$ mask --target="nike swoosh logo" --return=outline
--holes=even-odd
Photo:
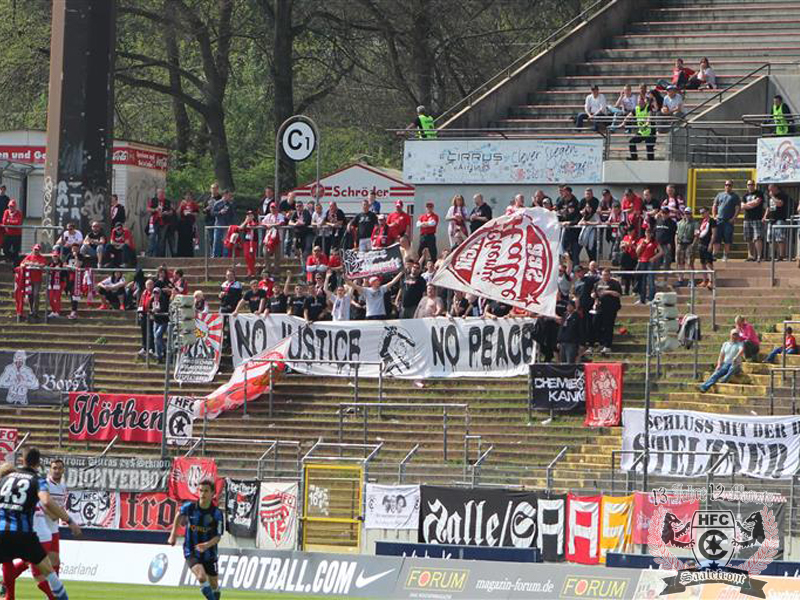
[[[355,584],[356,588],[362,588],[380,579],[393,572],[395,570],[394,568],[368,577],[364,577],[363,569],[359,574],[356,580]]]

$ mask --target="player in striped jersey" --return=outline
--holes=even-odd
[[[40,454],[36,448],[30,448],[25,455],[23,468],[4,475],[0,480],[0,563],[3,563],[4,579],[7,564],[19,559],[35,565],[43,575],[54,597],[58,600],[68,600],[67,592],[53,569],[52,565],[33,528],[33,516],[38,502],[43,506],[45,511],[57,518],[69,521],[67,513],[50,496],[47,482],[39,476]],[[7,590],[7,600],[9,592],[13,595],[13,591]],[[7,588],[10,582],[5,580]]]
[[[212,504],[214,492],[214,481],[204,480],[198,484],[198,502],[185,502],[174,521],[168,542],[171,546],[175,544],[179,527],[185,524],[184,555],[188,566],[201,584],[201,593],[209,600],[219,600],[221,595],[218,585],[218,551],[217,546],[223,533],[223,516],[221,510]]]

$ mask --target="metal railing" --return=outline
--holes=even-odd
[[[769,395],[770,415],[774,415],[775,392],[776,388],[775,383],[775,375],[780,374],[785,383],[786,374],[791,372],[791,414],[796,415],[797,381],[797,376],[800,371],[800,367],[772,367],[769,371]]]
[[[771,134],[764,130],[777,129],[775,128],[782,125],[776,122],[774,116],[768,113],[769,114],[746,114],[742,116],[742,121],[749,124],[756,126],[762,129],[762,135],[779,136],[775,133]],[[786,126],[790,128],[795,126],[799,123],[796,115],[785,115]]]
[[[624,470],[626,481],[626,493],[631,493],[632,489],[631,482],[631,473],[635,478],[638,473],[643,472],[644,468],[639,466],[651,455],[688,455],[713,457],[721,457],[708,468],[705,474],[709,483],[712,477],[720,467],[724,461],[731,457],[732,448],[726,448],[722,454],[719,452],[687,450],[612,450],[610,466],[611,486],[612,495],[616,490],[617,456],[633,455],[635,457],[629,469]],[[655,463],[648,461],[648,471],[652,471]],[[622,463],[620,459],[619,470],[622,473]],[[653,473],[662,477],[673,477],[664,475]],[[732,473],[733,478],[737,473]],[[674,476],[684,478],[684,476]],[[698,477],[703,475],[699,473]]]
[[[768,223],[768,230],[767,241],[769,245],[770,263],[770,275],[771,287],[775,287],[776,283],[776,270],[775,263],[779,260],[785,260],[789,261],[794,260],[795,248],[795,243],[797,239],[797,235],[787,233],[787,240],[778,243],[775,239],[777,230],[785,230],[789,231],[796,230],[800,231],[800,223],[786,223],[782,224],[774,223]],[[786,244],[786,250],[787,256],[783,257],[776,257],[776,244],[781,243]]]
[[[790,319],[782,321],[782,331],[781,344],[784,350],[782,353],[781,366],[782,369],[786,369],[786,359],[787,355],[785,351],[785,343],[787,332],[787,326],[800,324],[800,321]]]
[[[546,469],[546,489],[549,493],[552,489],[552,475],[556,465],[563,457],[565,455],[569,448],[568,446],[564,446],[548,465]]]
[[[420,443],[416,443],[410,450],[403,459],[399,463],[398,467],[397,484],[403,484],[406,468],[407,466],[418,451],[420,447]]]
[[[341,444],[344,434],[344,422],[348,409],[354,409],[354,413],[360,410],[363,415],[363,443],[368,445],[369,435],[369,409],[376,409],[382,417],[382,411],[390,409],[412,409],[423,410],[432,409],[441,410],[442,424],[443,459],[448,461],[448,419],[454,416],[451,411],[448,415],[448,409],[462,411],[461,416],[464,420],[464,426],[465,434],[469,435],[470,425],[470,418],[469,405],[465,403],[425,403],[389,402],[367,403],[354,401],[339,403],[337,412],[338,420],[338,439]]]
[[[722,103],[724,96],[740,85],[746,81],[765,71],[764,75],[771,75],[771,63],[765,63],[760,66],[747,73],[725,87],[700,104],[694,107],[683,116],[688,117],[695,114],[699,114],[701,110],[716,101],[716,105]]]
[[[472,106],[478,97],[495,87],[511,79],[513,73],[526,62],[555,45],[571,31],[580,24],[584,23],[610,3],[606,0],[597,0],[578,15],[564,24],[539,43],[534,46],[482,84],[441,114],[435,121],[440,124],[445,123],[464,108]]]

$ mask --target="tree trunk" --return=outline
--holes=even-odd
[[[413,12],[412,19],[413,26],[411,34],[412,40],[412,67],[418,95],[421,104],[425,105],[430,115],[434,110],[432,103],[433,66],[430,44],[430,39],[432,32],[432,25],[426,0],[414,0],[412,7]]]
[[[294,111],[293,78],[293,47],[294,35],[292,25],[292,16],[293,0],[276,0],[274,14],[274,45],[273,64],[274,104],[275,133],[285,120],[293,115]],[[276,194],[280,194],[281,190],[292,189],[297,185],[295,163],[287,158],[283,153],[279,151],[279,159],[280,183],[280,189],[276,189]]]
[[[166,0],[164,9],[170,18],[165,22],[164,33],[167,61],[174,69],[169,69],[169,79],[170,87],[178,93],[171,96],[172,108],[176,126],[176,149],[179,165],[183,166],[189,151],[191,140],[191,125],[185,103],[178,97],[183,93],[181,77],[177,70],[180,66],[180,54],[174,30],[166,23],[175,19],[174,3],[170,0]]]
[[[209,134],[209,139],[214,167],[215,178],[221,190],[229,189],[234,191],[234,183],[232,173],[228,143],[224,120],[224,112],[221,105],[209,106],[208,113],[205,120],[208,126]]]

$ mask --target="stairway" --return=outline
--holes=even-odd
[[[635,95],[641,83],[653,86],[660,79],[670,79],[675,58],[683,58],[686,66],[696,70],[702,57],[708,58],[717,75],[717,86],[721,89],[733,84],[739,89],[755,78],[739,80],[766,63],[771,63],[773,70],[786,68],[800,60],[800,44],[793,34],[800,26],[800,1],[784,0],[747,2],[740,0],[661,0],[651,4],[653,8],[640,11],[640,19],[629,23],[625,33],[603,40],[602,48],[589,52],[584,61],[568,65],[564,74],[551,80],[546,90],[530,90],[527,103],[510,107],[507,117],[489,124],[489,128],[512,129],[516,133],[532,136],[572,135],[597,137],[589,128],[576,133],[573,126],[574,116],[583,110],[583,103],[591,85],[597,84],[609,103],[615,103],[623,85],[631,84]],[[719,90],[693,90],[685,96],[686,111],[690,111],[713,96]],[[614,143],[611,158],[625,158],[627,137],[620,134],[620,141]],[[660,136],[657,145],[657,159],[666,157],[666,136]]]

